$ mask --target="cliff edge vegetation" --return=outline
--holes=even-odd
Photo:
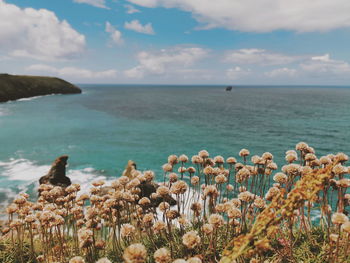
[[[82,93],[81,89],[70,83],[64,80],[57,78],[53,77],[31,76],[12,75],[6,74],[0,74],[0,102],[4,102],[24,98],[53,94],[73,94]]]

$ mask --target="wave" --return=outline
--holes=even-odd
[[[27,192],[34,201],[37,196],[37,188],[39,184],[38,181],[40,177],[47,174],[51,166],[52,165],[40,165],[31,160],[20,158],[22,159],[13,159],[13,158],[7,161],[0,161],[0,178],[6,181],[5,184],[7,184],[11,187],[4,188],[0,188],[0,192],[2,195],[0,206],[0,210],[7,206],[13,199],[16,195],[22,192]],[[93,167],[88,167],[81,169],[67,169],[67,176],[71,178],[72,183],[77,183],[81,185],[81,190],[79,194],[87,193],[89,190],[93,181],[100,180],[105,180],[107,184],[114,180],[116,178],[108,178],[99,171],[94,169]]]
[[[56,95],[54,94],[50,94],[46,95],[43,95],[31,97],[26,98],[22,98],[15,101],[29,101],[44,97],[49,96]],[[59,95],[58,93],[57,95]]]

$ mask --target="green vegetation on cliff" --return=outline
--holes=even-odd
[[[0,102],[4,102],[24,98],[53,94],[72,94],[81,93],[81,89],[70,83],[61,79],[52,77],[30,76],[25,76],[4,74],[0,74]]]

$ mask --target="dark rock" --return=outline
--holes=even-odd
[[[0,74],[0,102],[5,102],[7,101],[38,96],[54,94],[71,94],[82,93],[81,89],[70,83],[61,79],[52,77],[26,76],[13,75],[5,74]]]
[[[55,186],[67,187],[67,186],[71,185],[71,181],[69,177],[66,176],[66,167],[68,158],[67,154],[59,157],[53,162],[52,166],[47,175],[43,176],[39,179],[39,183],[42,184],[51,184]]]
[[[164,201],[169,203],[172,206],[177,204],[176,200],[170,195],[165,196],[163,200],[162,196],[155,199],[151,199],[151,196],[153,192],[154,194],[159,186],[157,183],[153,182],[143,182],[138,186],[141,190],[140,198],[146,197],[150,199],[151,201],[152,206],[157,207],[160,203]]]
[[[153,182],[143,182],[137,187],[139,187],[141,191],[140,195],[140,199],[144,197],[146,197],[150,199],[152,203],[150,204],[155,207],[159,205],[163,200],[162,196],[156,199],[151,199],[151,195],[156,192],[156,191],[159,186],[160,185],[156,183],[152,181]],[[131,160],[129,160],[127,165],[123,173],[123,176],[127,176],[130,180],[136,177],[137,173],[136,167],[137,167],[135,162]],[[171,195],[169,195],[164,198],[164,201],[168,202],[170,205],[174,205],[177,203],[175,199],[173,199]]]

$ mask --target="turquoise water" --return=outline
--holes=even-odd
[[[59,155],[66,154],[70,155],[68,172],[73,181],[83,184],[84,187],[97,178],[111,179],[120,175],[129,158],[137,162],[139,170],[152,169],[161,177],[161,165],[165,163],[168,155],[186,153],[189,157],[200,150],[205,149],[213,156],[220,154],[225,157],[236,156],[241,148],[248,148],[252,154],[261,154],[266,151],[273,153],[278,164],[284,164],[284,151],[292,149],[298,141],[305,141],[315,148],[318,156],[341,151],[350,154],[350,88],[332,87],[239,87],[227,93],[222,86],[126,86],[82,85],[83,95],[64,95],[48,96],[0,104],[0,133],[1,137],[0,164],[0,202],[4,204],[20,191],[34,192],[38,178],[47,172],[53,160]]]

